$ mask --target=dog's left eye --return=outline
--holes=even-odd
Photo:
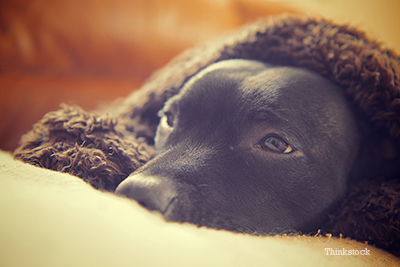
[[[166,112],[164,112],[164,116],[166,117],[166,121],[168,125],[168,126],[173,127],[174,123],[174,114],[168,111]]]
[[[272,152],[285,154],[289,153],[293,151],[292,147],[285,141],[281,138],[276,136],[268,136],[261,141],[261,147],[266,150],[272,151]]]

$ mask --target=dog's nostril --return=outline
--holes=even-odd
[[[161,179],[157,177],[150,176],[146,176],[141,174],[137,174],[129,177],[120,184],[117,188],[115,192],[116,194],[130,198],[137,201],[139,204],[149,210],[154,210],[158,211],[162,213],[166,210],[170,202],[176,195],[176,191],[174,185],[170,182],[165,179]]]

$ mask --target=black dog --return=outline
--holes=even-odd
[[[161,113],[161,119],[155,140],[158,156],[130,176],[118,186],[116,193],[136,200],[146,208],[161,212],[167,221],[188,222],[201,226],[255,234],[266,234],[287,229],[307,232],[316,230],[326,218],[328,213],[345,195],[349,177],[362,176],[356,165],[366,166],[358,157],[362,138],[355,113],[348,102],[342,89],[317,74],[298,68],[275,66],[248,60],[228,60],[211,65],[190,79],[178,94],[167,101]]]

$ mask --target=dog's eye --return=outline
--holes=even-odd
[[[166,117],[166,121],[168,125],[168,126],[173,127],[174,123],[174,114],[170,112],[166,111],[168,112],[164,112],[164,116]]]
[[[261,147],[266,150],[273,151],[271,152],[286,154],[292,152],[293,150],[291,146],[281,138],[276,136],[271,136],[264,138],[261,142]]]

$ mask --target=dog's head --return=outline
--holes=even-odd
[[[161,118],[155,140],[158,156],[130,176],[118,186],[116,193],[136,200],[146,208],[161,212],[166,220],[193,223],[197,225],[240,232],[263,234],[278,232],[282,229],[293,229],[303,231],[317,230],[329,211],[346,193],[349,175],[353,173],[360,145],[360,134],[354,113],[342,89],[317,74],[303,69],[270,65],[256,61],[242,60],[230,60],[216,63],[204,69],[189,80],[177,95],[168,100],[160,114]]]

